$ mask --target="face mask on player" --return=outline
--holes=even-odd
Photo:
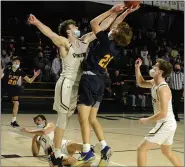
[[[43,124],[37,125],[37,129],[43,129],[45,127],[45,123],[41,123]]]
[[[149,71],[149,75],[153,78],[154,77],[156,73],[154,69],[152,69]]]
[[[14,64],[13,63],[13,67],[17,69],[17,67],[18,69],[20,65]]]
[[[80,30],[76,30],[72,32],[74,33],[73,34],[78,38],[79,38],[81,34]]]

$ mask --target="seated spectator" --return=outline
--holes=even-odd
[[[35,67],[36,69],[40,69],[41,70],[40,74],[38,78],[38,81],[50,81],[51,77],[51,65],[49,60],[45,58],[43,52],[39,52],[38,55],[34,60]]]
[[[144,62],[147,57],[148,53],[147,46],[144,46],[140,53],[142,60],[143,58],[143,64]]]
[[[147,69],[148,61],[148,57],[147,59],[148,53],[147,46],[144,46],[140,53],[141,59],[142,57],[143,63],[142,68],[144,72],[148,72],[148,67]]]
[[[143,61],[143,66],[145,66],[145,71],[148,72],[149,72],[149,70],[152,66],[152,60],[150,54],[148,54],[147,57],[146,56],[144,63]]]
[[[2,50],[2,57],[1,57],[4,68],[5,67],[11,63],[11,56],[7,54],[6,50]]]
[[[176,58],[179,53],[178,54],[177,46],[175,45],[172,50],[171,52],[171,56],[174,60]]]
[[[112,96],[111,83],[111,81],[110,76],[108,71],[106,69],[105,80],[105,88],[104,97],[111,98]]]
[[[127,96],[128,97],[127,101],[127,105],[133,109],[131,110],[135,110],[136,104],[136,99],[137,97],[140,101],[141,99],[141,103],[140,106],[142,110],[145,110],[146,104],[146,96],[143,94],[142,89],[143,88],[137,87],[139,86],[134,83],[131,83],[131,87],[129,89]],[[129,98],[131,98],[131,107],[129,104]]]
[[[120,100],[122,97],[122,87],[124,84],[124,82],[121,76],[120,77],[120,73],[119,70],[115,70],[114,74],[111,79],[112,81],[112,91],[115,99],[116,99]]]
[[[44,53],[46,59],[51,60],[51,50],[49,46],[46,46],[44,49],[43,53]]]
[[[170,62],[170,60],[169,53],[167,51],[164,55],[163,57],[162,55],[162,59],[164,59],[166,61]]]
[[[21,35],[20,40],[17,47],[18,51],[18,53],[19,53],[21,57],[27,57],[27,48],[28,50],[27,46],[27,42],[26,44],[25,39],[23,35],[22,37]]]
[[[59,55],[58,53],[54,59],[53,58],[52,64],[52,68],[53,78],[55,82],[59,79],[60,74],[62,70],[61,62],[59,56]]]

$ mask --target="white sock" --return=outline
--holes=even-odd
[[[90,144],[83,144],[83,152],[87,153],[88,152],[90,151]]]
[[[12,124],[15,120],[16,122],[16,117],[12,117]]]
[[[100,141],[101,149],[102,151],[107,145],[105,141],[106,140],[101,140],[103,141]]]
[[[54,152],[55,158],[60,158],[61,156],[61,149],[54,149]]]

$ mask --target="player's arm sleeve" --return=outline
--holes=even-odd
[[[108,34],[106,32],[102,31],[101,31],[97,33],[96,36],[98,40],[99,40],[101,45],[103,44],[104,45],[108,46],[109,45],[109,41]]]

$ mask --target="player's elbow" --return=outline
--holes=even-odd
[[[48,133],[48,131],[47,130],[43,130],[43,135],[47,135]]]
[[[91,28],[92,27],[93,27],[97,25],[99,23],[94,19],[90,21]]]
[[[144,82],[137,82],[137,84],[139,87],[144,88]]]

